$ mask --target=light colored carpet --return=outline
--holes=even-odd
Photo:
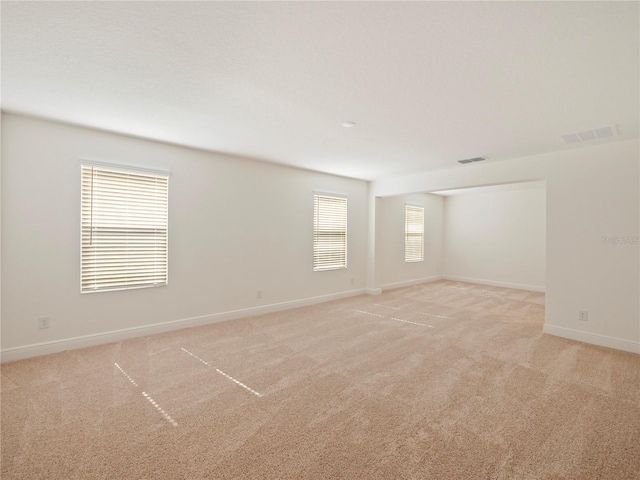
[[[543,335],[544,294],[444,281],[385,292],[382,296],[362,296],[314,306],[11,363],[2,366],[2,479],[536,479],[640,479],[640,356]]]

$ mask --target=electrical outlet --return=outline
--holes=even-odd
[[[43,316],[38,318],[38,328],[41,329],[46,329],[50,327],[50,324],[51,320],[50,316]]]
[[[579,311],[579,315],[578,319],[581,321],[588,321],[588,312],[586,311]]]
[[[257,290],[257,298],[260,299],[262,298],[262,290]]]
[[[350,283],[353,285],[355,283],[355,279],[352,277],[351,276]]]

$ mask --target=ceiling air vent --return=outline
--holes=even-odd
[[[483,161],[487,159],[489,157],[476,157],[468,159],[460,160],[459,159],[458,163],[465,164],[475,162]]]
[[[573,144],[581,142],[588,141],[616,136],[617,134],[617,129],[615,125],[611,126],[607,126],[594,129],[571,134],[563,135],[562,137],[566,144]]]

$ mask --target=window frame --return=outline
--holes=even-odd
[[[423,205],[409,203],[405,203],[404,212],[404,223],[405,227],[404,236],[404,259],[405,263],[410,263],[423,262],[425,257],[425,209]],[[418,233],[418,225],[414,224],[410,224],[410,212],[412,209],[415,213],[419,210],[420,214],[421,228]],[[419,237],[420,241],[418,248],[411,244],[410,239]],[[416,250],[419,250],[419,256],[415,254]],[[415,231],[411,231],[411,227],[414,227]]]
[[[343,194],[313,191],[313,204],[312,261],[313,271],[318,272],[342,269],[346,269],[348,265],[348,200],[348,196]],[[338,249],[334,248],[333,253],[334,257],[337,250],[339,258],[343,258],[343,262],[335,262],[331,263],[329,259],[321,260],[322,257],[330,256],[332,253],[324,253],[318,252],[320,245],[318,238],[320,234],[319,225],[320,206],[319,202],[321,198],[328,199],[328,202],[344,203],[344,214],[343,218],[338,219],[338,227],[344,226],[336,233],[344,237]],[[327,219],[330,223],[336,221],[336,219],[331,220]]]
[[[153,288],[167,286],[169,282],[169,183],[170,171],[158,170],[122,164],[117,164],[80,160],[80,275],[80,294],[85,294]],[[162,244],[164,252],[162,256],[164,266],[160,267],[161,275],[151,275],[163,278],[160,282],[136,283],[130,278],[117,284],[105,287],[96,287],[98,281],[94,280],[93,287],[87,286],[87,266],[83,258],[92,255],[94,259],[101,255],[97,253],[92,253],[85,249],[86,233],[86,223],[85,212],[88,208],[92,215],[95,210],[95,200],[92,196],[93,205],[85,205],[86,190],[84,168],[91,168],[115,174],[145,177],[156,179],[162,179],[164,186],[162,187],[165,191],[160,209],[162,213],[160,223],[147,227],[150,229],[164,231]],[[137,228],[142,228],[139,222]],[[91,229],[98,228],[91,225]],[[158,234],[152,237],[157,238]]]

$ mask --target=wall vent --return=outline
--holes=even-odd
[[[563,135],[562,138],[567,144],[573,144],[581,142],[590,141],[605,138],[616,136],[618,135],[616,126],[615,125],[611,126],[606,126],[602,127],[571,134]]]
[[[459,159],[458,163],[465,164],[469,163],[482,161],[487,160],[488,157],[476,157],[468,159],[460,160]]]

